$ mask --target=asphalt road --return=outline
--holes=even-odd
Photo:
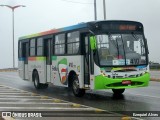
[[[151,79],[152,78],[160,79],[160,71],[158,71],[152,70],[151,72],[150,70],[151,75]]]
[[[66,89],[68,88],[57,87],[50,85],[48,89],[44,90],[36,90],[34,87],[32,82],[21,80],[16,72],[1,72],[0,75],[0,84],[1,84],[28,91],[36,93],[47,96],[53,97],[59,99],[61,99],[72,102],[102,109],[109,111],[112,111],[118,113],[128,114],[139,113],[139,111],[145,112],[148,111],[152,113],[154,111],[158,111],[159,116],[160,116],[160,102],[159,104],[160,98],[160,82],[155,82],[151,81],[149,86],[144,88],[131,89],[127,89],[122,96],[117,96],[113,95],[111,90],[101,91],[87,91],[87,93],[84,97],[80,98],[75,97],[70,90]],[[160,117],[144,117],[143,119],[144,119],[151,120],[149,119],[159,120],[160,118]],[[126,111],[132,111],[131,113]]]

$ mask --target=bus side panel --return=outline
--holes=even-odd
[[[25,64],[24,67],[25,72],[24,70],[25,80],[28,80],[28,75],[29,77],[28,70],[28,64]]]
[[[90,73],[90,89],[95,89],[95,76],[103,74],[99,71],[101,71],[99,66],[97,66],[94,62],[94,74],[92,76]]]
[[[19,60],[18,63],[18,69],[19,75],[23,80],[24,78],[24,61],[23,60]]]
[[[35,62],[37,63],[37,68],[39,76],[39,82],[42,83],[46,83],[47,79],[46,81],[47,77],[46,79],[46,60],[42,60],[44,61],[39,61]]]
[[[35,63],[37,62],[34,61],[30,59],[33,57],[29,57],[28,60],[28,66],[29,76],[29,80],[32,81],[32,78],[33,70],[37,70]]]
[[[67,62],[67,56],[52,56],[52,72],[53,78],[52,83],[55,85],[59,86],[63,86],[67,87],[67,78],[66,80],[67,72],[67,67],[68,69]],[[60,76],[64,77],[63,78],[63,80],[61,80]],[[60,72],[61,71],[63,72]]]
[[[83,56],[78,55],[76,56],[52,56],[52,73],[53,77],[52,82],[53,84],[59,86],[63,86],[68,87],[68,81],[67,79],[70,72],[70,71],[74,71],[78,76],[80,85],[80,88],[83,88],[84,86],[84,82],[83,75],[84,77],[83,62]]]
[[[52,77],[51,72],[51,65],[46,65],[46,79],[49,84],[51,81],[51,75]]]
[[[29,57],[28,65],[29,73],[29,78],[32,82],[32,75],[34,70],[37,70],[39,77],[39,82],[42,83],[46,83],[46,57]]]

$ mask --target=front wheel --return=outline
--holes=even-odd
[[[77,75],[74,75],[72,81],[72,89],[73,93],[76,97],[80,97],[84,96],[85,92],[85,89],[83,89],[79,88],[79,81]]]
[[[117,95],[120,94],[121,94],[126,90],[124,89],[112,89],[113,93]]]
[[[44,89],[48,88],[48,84],[43,84],[39,82],[39,76],[37,71],[35,71],[34,74],[33,79],[34,85],[36,89]]]

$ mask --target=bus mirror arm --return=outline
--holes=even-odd
[[[91,50],[96,50],[96,39],[95,35],[93,31],[89,30],[90,32],[90,39],[89,37],[90,41]]]
[[[91,50],[96,50],[97,49],[96,44],[96,40],[95,36],[90,36],[90,42]]]
[[[94,32],[91,30],[88,31],[91,33],[91,36],[95,36]]]

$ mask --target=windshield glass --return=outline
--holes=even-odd
[[[100,64],[100,65],[107,66],[118,65],[116,66],[125,65],[137,65],[146,64],[146,57],[144,41],[143,36],[142,34],[114,34],[106,35],[108,34],[104,34],[102,35],[96,35],[98,49],[98,53]]]

